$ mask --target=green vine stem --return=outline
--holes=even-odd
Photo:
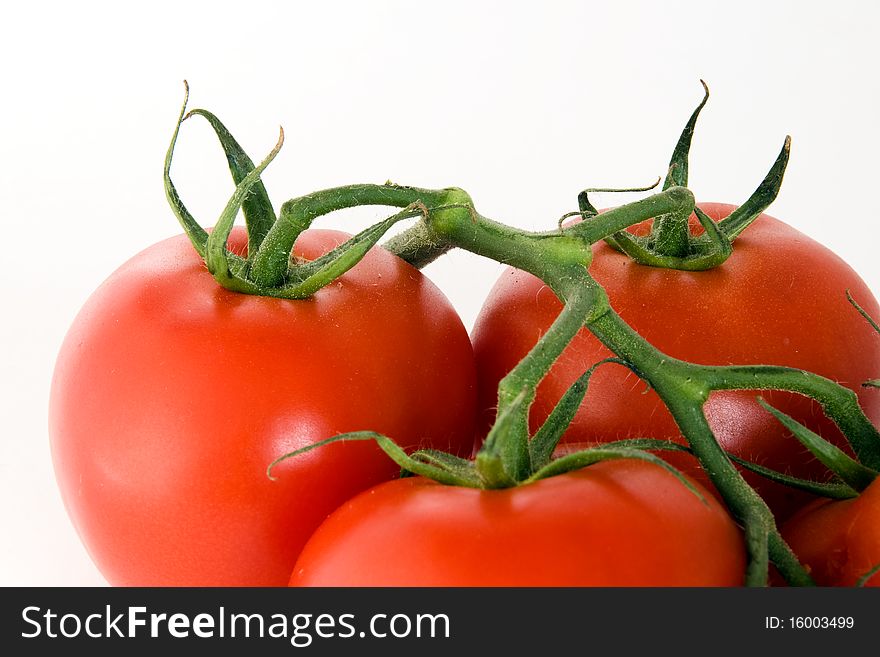
[[[767,562],[772,561],[790,584],[805,585],[812,581],[779,534],[769,508],[744,479],[718,443],[702,411],[711,391],[729,389],[784,389],[816,399],[853,444],[862,462],[871,467],[877,463],[880,435],[861,410],[853,392],[819,376],[784,367],[744,366],[709,367],[676,360],[651,346],[613,311],[601,286],[590,276],[591,244],[632,225],[663,213],[680,212],[693,207],[693,194],[684,187],[674,187],[560,230],[545,232],[525,232],[485,218],[476,211],[468,195],[461,189],[427,190],[413,187],[362,184],[328,189],[288,202],[287,217],[304,216],[311,220],[329,211],[361,205],[424,206],[419,223],[387,241],[384,246],[419,267],[455,246],[532,273],[542,279],[565,304],[562,313],[543,338],[499,386],[498,422],[475,460],[478,476],[485,487],[501,487],[529,479],[527,416],[536,386],[577,331],[584,326],[655,389],[674,417],[693,452],[745,530],[750,559],[746,584],[765,585],[768,577]],[[274,238],[283,241],[298,233],[294,221],[280,225]],[[261,248],[272,238],[271,230]]]
[[[740,368],[713,368],[690,364],[667,356],[649,344],[613,311],[603,290],[589,274],[587,257],[560,256],[568,244],[560,241],[550,248],[553,239],[543,235],[528,235],[493,222],[484,225],[484,218],[460,217],[461,225],[457,227],[449,221],[434,226],[429,212],[428,220],[418,231],[442,231],[441,236],[431,236],[432,242],[450,242],[481,255],[492,257],[501,249],[513,264],[541,277],[566,304],[558,322],[570,329],[576,317],[614,353],[651,385],[668,407],[695,454],[735,516],[744,525],[750,558],[746,581],[750,585],[765,585],[768,557],[791,584],[811,584],[810,578],[780,536],[771,511],[745,480],[719,445],[706,420],[703,407],[713,389],[741,388],[758,389],[778,386],[817,398],[846,433],[857,427],[860,433],[870,431],[880,441],[879,436],[857,405],[851,406],[852,393],[821,377],[783,368],[744,367]],[[576,226],[590,225],[572,232],[580,237],[587,234],[597,241],[619,229],[623,217],[633,223],[649,218],[643,213],[655,212],[662,201],[684,197],[683,188],[673,187],[642,202],[622,206],[609,218],[604,214]],[[532,372],[543,376],[559,352],[555,346],[544,351],[543,339],[502,383],[499,389],[498,416],[506,411],[518,389],[527,389],[537,382]],[[557,272],[548,267],[548,258],[573,265]],[[418,234],[412,233],[399,239],[411,252]],[[487,453],[494,455],[495,448],[488,440],[477,460]],[[550,345],[556,345],[555,323],[548,333]],[[544,254],[543,258],[525,255],[526,250]],[[518,257],[511,257],[513,245],[518,245]],[[543,264],[539,267],[523,267],[537,261]],[[575,252],[582,252],[584,242]]]
[[[269,288],[282,284],[288,274],[290,254],[297,237],[317,218],[338,210],[359,206],[371,205],[403,208],[417,202],[432,207],[443,205],[446,197],[444,190],[434,191],[388,185],[351,185],[304,196],[287,201],[282,205],[278,221],[270,228],[253,257],[250,269],[250,277],[256,285]]]
[[[523,455],[528,454],[527,413],[537,384],[576,332],[584,326],[655,389],[671,412],[694,453],[746,532],[750,563],[746,579],[748,585],[765,585],[768,577],[767,563],[770,559],[791,584],[805,585],[812,581],[779,535],[770,509],[744,479],[718,443],[707,422],[703,409],[711,391],[727,389],[784,389],[815,398],[850,439],[865,464],[871,464],[880,436],[860,409],[853,392],[821,377],[790,368],[758,366],[710,367],[677,360],[651,346],[613,311],[601,286],[588,274],[592,255],[590,245],[631,225],[665,212],[678,211],[693,205],[693,196],[686,188],[674,187],[557,232],[528,233],[485,218],[474,209],[466,192],[454,188],[429,192],[412,187],[356,185],[311,194],[311,207],[331,208],[362,204],[366,200],[382,203],[393,197],[395,204],[424,202],[426,209],[420,222],[388,241],[384,246],[418,266],[455,246],[538,275],[564,303],[563,312],[543,338],[499,386],[498,422],[476,458],[478,475],[488,487],[505,486],[524,479],[530,465]]]
[[[534,470],[529,446],[528,419],[529,408],[535,397],[537,385],[546,374],[552,364],[583,326],[584,318],[593,304],[597,293],[595,289],[581,288],[571,293],[563,310],[539,342],[510,373],[501,380],[498,390],[499,409],[509,410],[509,418],[505,423],[497,422],[490,431],[476,458],[476,469],[488,488],[497,488],[516,484],[529,478]]]

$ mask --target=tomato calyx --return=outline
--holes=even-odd
[[[281,149],[284,139],[283,128],[276,144],[265,158],[256,166],[228,130],[214,114],[204,109],[186,111],[190,89],[185,81],[185,97],[165,159],[164,182],[168,202],[194,247],[217,282],[226,289],[240,293],[291,299],[307,298],[357,264],[394,224],[405,219],[428,214],[428,209],[421,197],[437,206],[443,206],[443,196],[436,194],[415,194],[395,185],[365,185],[365,195],[359,196],[347,188],[344,195],[334,194],[334,190],[287,201],[277,217],[260,176]],[[218,138],[226,156],[235,189],[211,232],[206,231],[187,210],[171,180],[170,171],[175,147],[182,123],[195,115],[207,120]],[[301,262],[290,256],[296,239],[317,217],[342,208],[368,204],[371,200],[377,204],[401,207],[400,211],[360,232],[333,250],[313,261]],[[248,237],[247,256],[236,255],[227,245],[239,209],[244,213]],[[382,187],[378,200],[370,198],[376,187]]]
[[[705,504],[707,500],[694,484],[676,468],[648,450],[687,449],[666,441],[646,439],[623,440],[573,452],[554,458],[558,444],[584,398],[591,376],[599,366],[608,363],[627,364],[619,359],[609,358],[600,361],[587,370],[570,388],[541,427],[531,437],[519,420],[529,395],[527,390],[522,390],[498,416],[489,436],[473,459],[466,459],[437,449],[421,449],[409,454],[389,437],[373,431],[357,431],[337,435],[283,455],[268,465],[267,476],[273,480],[272,469],[281,462],[332,443],[350,441],[374,441],[402,470],[402,476],[419,475],[442,484],[487,490],[510,488],[565,474],[606,460],[633,459],[649,462],[670,472],[692,493]],[[511,472],[510,463],[516,464],[518,469]]]
[[[733,241],[777,198],[790,154],[790,137],[787,136],[776,160],[758,187],[748,199],[728,216],[716,223],[697,206],[683,207],[678,211],[658,216],[652,222],[650,232],[642,237],[623,230],[604,239],[610,246],[624,253],[637,263],[649,266],[690,271],[701,271],[719,266],[729,258],[733,250]],[[697,119],[709,97],[708,85],[701,80],[705,95],[686,124],[674,149],[662,189],[665,191],[675,187],[686,188],[688,181],[689,165],[688,156]],[[589,192],[600,190],[586,189],[578,195],[579,212],[575,213],[585,218],[597,217],[598,211],[589,200]],[[704,232],[698,236],[692,233],[689,218],[693,212]]]

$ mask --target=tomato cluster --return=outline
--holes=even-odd
[[[279,465],[274,482],[265,476],[266,464],[279,455],[333,434],[371,426],[394,437],[404,446],[441,448],[464,455],[471,450],[475,366],[467,336],[449,303],[423,275],[380,248],[311,301],[289,302],[232,293],[217,287],[183,237],[157,244],[126,263],[93,296],[72,326],[58,362],[52,397],[53,452],[63,495],[80,534],[107,579],[118,585],[280,584],[290,577],[294,585],[733,585],[741,583],[744,560],[741,534],[723,507],[712,498],[707,505],[661,467],[639,462],[615,461],[522,487],[493,491],[446,487],[419,477],[392,481],[395,469],[372,444],[337,445]],[[694,273],[646,268],[599,244],[593,269],[616,307],[644,336],[674,355],[699,362],[778,362],[821,372],[854,387],[880,369],[880,348],[864,321],[837,298],[848,288],[876,313],[873,298],[850,268],[819,245],[771,217],[763,217],[724,270]],[[492,412],[498,382],[534,344],[559,312],[560,303],[537,278],[512,269],[495,286],[474,328],[481,412]],[[785,525],[785,534],[822,583],[852,584],[875,563],[880,542],[876,483],[857,500],[812,505]],[[566,433],[566,442],[600,442],[635,436],[680,439],[667,410],[627,371],[610,369],[594,376],[589,397]],[[724,447],[744,458],[812,477],[822,468],[744,392],[730,392],[710,401],[710,418]],[[569,347],[540,387],[531,414],[535,429],[585,367],[610,353],[585,331]],[[809,402],[781,393],[773,404],[828,435],[828,422]],[[330,231],[309,231],[298,244],[299,257],[315,258],[347,237]],[[768,500],[788,513],[798,493],[779,484],[767,487]],[[804,315],[823,313],[814,330],[801,330]],[[707,481],[693,461],[676,461],[703,483]],[[876,415],[878,396],[867,390],[862,402]],[[702,206],[715,218],[731,211],[725,206]],[[233,245],[243,249],[244,236],[237,232]]]
[[[880,316],[878,302],[852,269],[824,247],[762,211],[775,196],[788,155],[788,142],[759,190],[741,207],[695,203],[686,186],[686,153],[700,104],[682,136],[663,193],[598,216],[582,195],[582,222],[554,233],[528,234],[480,217],[463,189],[426,190],[389,184],[330,189],[290,201],[276,218],[258,178],[281,144],[256,169],[218,119],[202,109],[224,146],[237,189],[213,233],[205,232],[186,211],[169,177],[173,140],[166,164],[166,192],[187,234],[152,246],[125,263],[93,294],[73,323],[58,357],[50,399],[50,439],[58,483],[73,524],[102,573],[116,585],[469,586],[729,586],[766,583],[768,555],[788,582],[836,585],[880,585],[880,390],[862,384],[880,374],[880,338],[865,317]],[[455,245],[512,264],[489,294],[470,338],[450,302],[417,268]],[[355,236],[306,228],[321,213],[366,204],[398,206],[402,212]],[[382,248],[373,246],[392,223],[419,214],[423,222]],[[249,230],[230,230],[239,207],[244,208]],[[710,387],[709,370],[735,378]],[[659,266],[638,261],[639,248]],[[813,501],[819,491],[842,499]],[[662,241],[668,252],[647,253]]]

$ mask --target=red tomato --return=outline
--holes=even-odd
[[[277,456],[337,433],[365,429],[379,430],[407,446],[428,446],[469,454],[473,439],[475,373],[471,345],[462,323],[442,293],[416,270],[383,249],[373,249],[356,267],[306,301],[291,301],[232,293],[217,285],[183,235],[154,245],[127,262],[96,291],[73,323],[59,355],[51,393],[50,427],[52,451],[59,485],[72,520],[95,562],[109,581],[117,585],[285,585],[302,544],[328,513],[357,492],[394,476],[400,470],[372,443],[337,444],[282,463],[272,471],[277,480],[267,479],[266,468]],[[347,238],[332,231],[309,231],[299,240],[296,254],[313,259]],[[245,237],[238,231],[230,247],[244,250]]]
[[[827,586],[853,586],[873,569],[880,565],[880,479],[877,479],[863,491],[858,498],[837,501],[823,500],[813,503],[791,518],[782,528],[783,536],[801,560],[808,567],[817,584]],[[880,587],[880,571],[869,578],[866,585]]]
[[[880,339],[846,299],[846,289],[873,317],[880,313],[876,300],[855,272],[829,250],[775,218],[763,214],[735,241],[733,254],[723,265],[708,271],[690,272],[641,266],[603,243],[595,245],[591,274],[607,291],[613,308],[650,343],[673,357],[707,365],[762,364],[798,367],[829,377],[858,392],[865,411],[874,420],[880,419],[880,391],[863,389],[860,384],[880,373]],[[473,337],[478,370],[478,404],[488,425],[494,413],[498,381],[525,355],[558,315],[562,306],[551,290],[531,274],[511,269],[504,273],[490,294],[476,322]],[[591,379],[588,395],[564,440],[590,444],[632,437],[679,438],[678,428],[657,395],[627,369],[612,365],[600,367]],[[756,405],[754,391],[714,392],[704,409],[721,445],[738,456],[801,477],[826,478],[829,473],[768,413]],[[611,353],[584,329],[559,359],[541,385],[531,413],[532,429],[538,427],[571,383],[590,366]],[[759,393],[771,404],[841,446],[844,440],[816,403],[795,394],[776,391]],[[804,493],[747,475],[781,518],[789,515],[809,499]],[[735,206],[716,204],[699,204],[714,220],[729,214]],[[694,471],[695,464],[671,458]]]
[[[704,503],[663,467],[641,461],[617,459],[520,487],[489,491],[443,485],[420,477],[401,479],[381,484],[347,502],[324,522],[308,542],[294,568],[290,583],[294,586],[737,586],[744,582],[745,554],[741,533],[719,503],[708,494]]]

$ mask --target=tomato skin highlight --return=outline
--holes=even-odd
[[[846,500],[821,500],[807,506],[789,520],[782,528],[783,536],[803,563],[808,566],[817,584],[824,586],[855,586],[861,578],[880,565],[880,479],[876,479],[857,498]],[[880,587],[880,571],[866,581],[865,586]]]
[[[419,272],[383,249],[373,249],[358,265],[308,300],[292,301],[237,294],[218,287],[185,237],[179,236],[151,246],[122,266],[92,295],[70,328],[57,361],[50,402],[51,447],[59,487],[75,527],[102,573],[114,585],[285,585],[302,544],[327,514],[357,492],[396,475],[400,470],[372,443],[337,444],[282,463],[267,478],[266,467],[280,455],[337,433],[367,429],[381,431],[408,447],[429,446],[467,455],[473,443],[475,374],[471,344],[462,323],[442,293]],[[305,233],[297,244],[296,255],[314,258],[347,239],[344,233],[316,230]],[[246,240],[242,231],[236,231],[229,246],[243,252]]]
[[[880,310],[875,299],[860,277],[834,253],[777,219],[762,214],[735,242],[732,256],[720,267],[698,273],[641,266],[603,243],[595,244],[591,273],[608,294],[612,307],[646,340],[672,357],[707,365],[758,364],[791,366],[818,373],[856,391],[867,416],[880,421],[880,391],[864,389],[860,384],[880,373],[880,339],[846,299],[846,290],[874,317]],[[829,473],[754,400],[757,395],[841,447],[846,444],[835,425],[825,417],[819,405],[796,394],[777,391],[724,391],[713,393],[705,407],[708,420],[723,446],[738,456],[796,476],[825,479]],[[484,428],[493,420],[497,384],[546,330],[562,307],[558,299],[538,278],[511,268],[502,275],[486,301],[472,332],[478,369],[478,404]],[[658,396],[626,368],[604,365],[593,375],[587,397],[563,440],[591,444],[636,437],[683,440],[675,423]],[[591,365],[612,354],[584,328],[562,355],[540,386],[529,418],[535,431],[571,383]],[[787,517],[812,499],[805,494],[747,473],[746,478],[765,498],[779,518]],[[728,215],[736,206],[704,203],[698,205],[715,220]],[[674,455],[669,460],[706,483],[693,459]],[[646,225],[639,225],[633,232],[646,232]]]
[[[652,463],[618,459],[516,488],[485,490],[446,486],[417,476],[380,484],[343,505],[320,526],[304,549],[291,575],[290,586],[736,586],[743,584],[745,556],[741,533],[720,504],[707,493],[705,504],[669,472]]]

